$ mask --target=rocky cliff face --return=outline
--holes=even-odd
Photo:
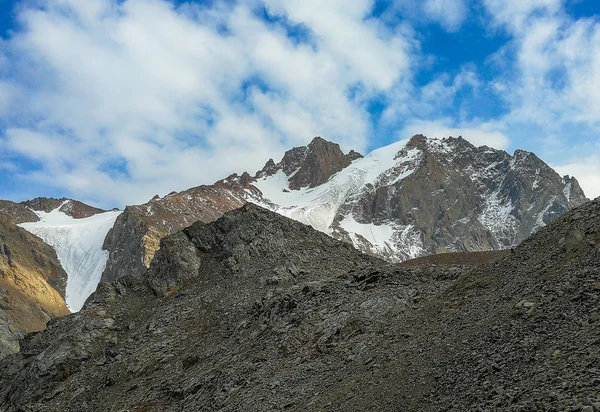
[[[124,211],[117,219],[114,226],[108,233],[103,248],[109,252],[109,259],[102,277],[102,281],[111,281],[128,274],[139,276],[145,272],[159,247],[162,238],[198,221],[207,223],[215,220],[226,212],[237,208],[246,203],[245,197],[250,193],[260,194],[250,183],[254,180],[246,173],[240,176],[235,174],[210,186],[201,186],[178,193],[172,193],[162,198],[156,197],[146,204],[126,207]]]
[[[353,161],[363,157],[362,155],[354,151],[344,154],[338,144],[327,141],[320,137],[316,137],[305,147],[297,147],[287,151],[281,161],[276,165],[271,158],[262,170],[256,173],[256,177],[265,177],[275,175],[280,169],[289,179],[289,189],[296,190],[303,188],[313,188],[322,184],[329,180],[332,176],[348,166]]]
[[[600,199],[569,212],[497,260],[470,269],[465,266],[432,265],[404,268],[375,259],[304,225],[249,204],[207,225],[199,223],[165,238],[146,275],[140,279],[127,275],[110,284],[102,283],[81,312],[51,321],[45,331],[26,338],[21,352],[0,362],[0,411],[33,410],[220,410],[224,411],[303,410],[596,410],[598,398],[600,269]]]
[[[447,252],[496,250],[510,248],[569,209],[587,200],[575,178],[561,177],[532,153],[517,150],[513,155],[487,147],[475,147],[463,138],[430,139],[418,134],[408,141],[400,142],[377,150],[365,157],[355,152],[344,154],[338,145],[317,137],[308,146],[290,149],[277,164],[271,158],[253,178],[247,172],[241,176],[233,175],[211,186],[203,186],[152,200],[148,204],[127,207],[107,237],[104,247],[111,253],[102,280],[113,280],[125,274],[141,276],[150,264],[161,238],[197,221],[209,222],[247,202],[252,202],[307,224],[338,239],[351,243],[360,250],[395,262],[430,254]]]
[[[4,216],[0,216],[0,358],[19,350],[19,339],[23,338],[26,333],[43,330],[49,319],[69,313],[64,300],[67,279],[67,275],[62,268],[53,249],[40,239],[17,226]]]

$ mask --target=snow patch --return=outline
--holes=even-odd
[[[392,239],[394,232],[394,228],[388,224],[380,225],[359,223],[351,216],[347,216],[340,223],[340,227],[347,231],[352,239],[354,244],[356,245],[358,241],[356,239],[356,234],[361,236],[368,241],[377,249],[386,249],[390,250],[394,249]]]
[[[495,237],[502,245],[507,247],[515,244],[515,236],[518,223],[514,216],[510,215],[514,207],[510,202],[503,201],[499,197],[498,191],[495,191],[485,199],[485,204],[483,212],[479,215],[478,219],[486,228],[492,232]]]
[[[60,207],[48,213],[40,211],[35,211],[41,221],[20,224],[20,226],[35,235],[54,248],[62,266],[68,276],[66,292],[66,302],[70,310],[74,312],[79,311],[90,294],[94,292],[100,279],[108,258],[108,252],[101,249],[107,233],[110,229],[121,212],[106,212],[82,219],[75,219],[60,211]]]
[[[571,199],[571,194],[572,182],[569,181],[565,186],[563,190],[563,192],[568,202],[569,201],[570,203]]]
[[[554,204],[557,199],[556,196],[552,196],[548,202],[546,204],[544,208],[537,216],[535,225],[532,230],[532,233],[547,225],[544,221],[544,217],[548,212],[549,210]]]
[[[421,256],[424,250],[420,232],[412,225],[403,226],[392,223],[379,225],[372,223],[359,223],[351,216],[347,216],[340,222],[339,226],[347,232],[354,245],[358,248],[363,244],[365,240],[369,242],[374,252],[385,255],[389,255],[392,260],[402,260],[405,258],[411,259]],[[362,239],[357,236],[360,235]]]

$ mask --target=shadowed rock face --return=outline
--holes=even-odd
[[[26,333],[43,330],[49,319],[69,313],[64,300],[67,276],[61,266],[53,249],[40,239],[17,226],[4,216],[0,216],[0,358],[19,350],[19,339],[23,338]]]
[[[145,204],[137,206],[127,206],[105,238],[104,249],[110,253],[107,265],[102,277],[102,281],[111,281],[128,274],[140,277],[145,272],[159,247],[162,238],[198,221],[206,223],[214,221],[228,211],[238,208],[246,203],[245,193],[258,191],[250,185],[254,179],[245,173],[240,176],[235,174],[210,186],[201,186],[178,193],[172,193],[162,198],[156,198]]]
[[[24,340],[21,352],[0,362],[0,410],[192,410],[255,411],[288,409],[299,410],[536,410],[575,410],[600,402],[596,383],[599,356],[600,248],[600,201],[592,201],[564,215],[497,260],[478,266],[427,265],[403,268],[369,257],[304,225],[249,204],[208,225],[198,223],[163,240],[147,274],[141,280],[127,275],[110,284],[102,283],[81,312],[51,321],[47,329]]]

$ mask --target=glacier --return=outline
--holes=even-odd
[[[50,212],[35,211],[40,220],[36,222],[23,223],[18,225],[35,235],[54,248],[61,264],[68,276],[66,291],[66,304],[73,313],[80,310],[88,297],[94,292],[100,280],[108,258],[108,252],[102,249],[105,236],[112,227],[116,219],[122,212],[118,211],[104,212],[84,219],[76,219],[60,211],[60,207]]]

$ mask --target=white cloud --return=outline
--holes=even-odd
[[[399,134],[399,138],[404,139],[417,134],[422,134],[428,137],[433,138],[456,137],[461,136],[476,146],[480,146],[485,145],[494,148],[503,150],[507,149],[509,143],[509,139],[495,124],[489,123],[483,123],[471,126],[459,127],[452,127],[447,125],[451,123],[451,119],[444,119],[436,121],[429,121],[419,120],[410,122]]]
[[[188,4],[178,8],[166,0],[58,0],[39,1],[40,7],[21,8],[19,18],[23,28],[0,45],[0,54],[11,67],[0,72],[0,116],[13,126],[0,139],[3,148],[41,163],[42,170],[28,175],[29,179],[72,192],[74,196],[100,199],[104,205],[142,202],[153,195],[218,180],[232,171],[258,170],[269,157],[276,157],[292,145],[304,144],[317,134],[337,141],[347,148],[364,149],[370,125],[365,107],[348,92],[359,85],[364,91],[363,99],[389,90],[411,72],[411,41],[367,18],[373,3],[369,1],[348,2],[266,2],[272,12],[286,17],[291,24],[303,24],[312,36],[310,44],[299,43],[288,37],[284,26],[267,23],[252,13],[253,1],[236,5],[195,6]]]
[[[409,122],[415,122],[419,119],[434,119],[440,116],[440,112],[455,107],[455,98],[460,91],[471,90],[475,93],[482,86],[474,67],[466,65],[453,75],[441,72],[428,83],[420,87],[416,87],[411,84],[406,84],[393,90],[389,95],[391,103],[383,114],[383,120],[388,124],[394,124],[400,119],[409,119]]]
[[[463,0],[426,0],[423,5],[425,13],[433,20],[438,22],[449,31],[455,31],[459,29],[466,17],[468,9]]]
[[[514,141],[518,139],[527,139],[532,150],[540,151],[549,150],[547,161],[560,165],[557,169],[560,173],[574,175],[581,183],[588,196],[597,196],[600,177],[600,149],[598,137],[600,130],[600,70],[600,23],[597,19],[585,18],[574,19],[564,12],[562,0],[534,0],[526,2],[518,0],[485,0],[485,5],[496,23],[505,29],[513,38],[492,61],[503,70],[503,74],[494,80],[493,86],[508,105],[510,111],[499,120]],[[591,151],[582,151],[581,147],[591,147]],[[536,141],[543,144],[534,147]]]
[[[516,31],[521,31],[528,30],[528,24],[532,18],[536,18],[542,15],[553,15],[562,9],[563,0],[483,0],[484,5],[493,18],[496,24],[506,26],[509,30]]]

